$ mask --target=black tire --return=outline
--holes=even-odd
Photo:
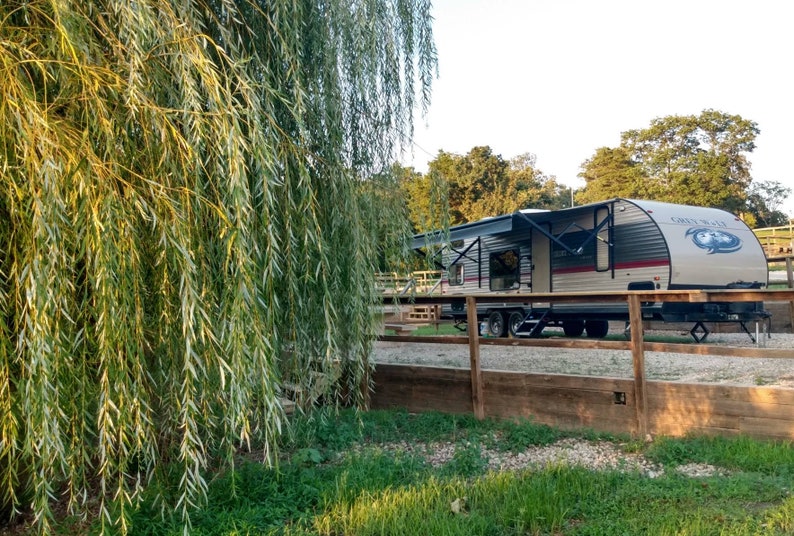
[[[564,333],[567,337],[578,337],[582,335],[585,329],[585,322],[581,320],[571,320],[569,321],[563,321],[563,325],[562,325]]]
[[[525,315],[520,311],[512,311],[509,316],[507,325],[510,336],[515,337],[517,336],[516,333],[524,321]]]
[[[604,320],[588,320],[585,324],[585,329],[588,337],[593,338],[604,338],[607,334],[609,329],[609,325],[608,321]]]
[[[489,314],[487,325],[488,334],[492,337],[497,338],[504,337],[507,332],[507,324],[504,317],[500,311],[494,311]]]

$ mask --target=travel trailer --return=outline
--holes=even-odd
[[[488,336],[537,336],[548,326],[562,327],[565,335],[601,338],[607,334],[610,320],[629,320],[626,304],[538,304],[532,302],[532,293],[597,291],[758,288],[767,287],[768,271],[765,254],[756,236],[739,218],[723,210],[658,202],[617,198],[612,200],[554,211],[524,210],[453,227],[446,232],[439,231],[414,236],[413,246],[419,253],[432,256],[443,271],[441,293],[448,296],[484,293],[527,293],[527,303],[478,303],[477,316]],[[666,303],[644,304],[642,319],[694,323],[692,336],[700,342],[708,333],[702,322],[738,322],[746,332],[745,322],[769,318],[761,302],[722,302],[718,303]],[[466,321],[465,300],[461,298],[445,308],[444,314],[462,324]]]

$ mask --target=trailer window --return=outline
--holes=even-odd
[[[500,290],[515,289],[520,287],[519,250],[515,249],[511,249],[499,252],[491,253],[489,257],[490,290]]]
[[[450,286],[459,286],[464,284],[464,266],[461,264],[452,264],[449,268],[448,282]]]

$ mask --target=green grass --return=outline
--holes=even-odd
[[[277,471],[252,461],[243,461],[234,477],[227,474],[212,475],[208,506],[193,515],[193,535],[270,535],[287,536],[324,535],[540,535],[697,534],[780,535],[794,532],[794,500],[790,493],[794,467],[794,450],[790,444],[756,441],[745,438],[660,438],[650,444],[594,434],[573,434],[527,421],[478,421],[472,417],[431,413],[414,415],[401,411],[377,411],[362,413],[344,411],[337,415],[325,413],[297,419],[283,446],[284,457]],[[544,446],[571,435],[616,441],[625,452],[640,453],[669,469],[655,479],[634,472],[599,471],[556,465],[514,472],[488,472],[483,455],[484,448],[520,452],[533,445]],[[162,517],[159,506],[146,501],[135,516],[132,534],[175,535],[182,532],[178,520]],[[440,467],[434,467],[409,446],[430,444],[441,440],[456,445],[452,460]],[[689,478],[673,470],[677,466],[692,463],[708,463],[721,467],[723,476]]]
[[[456,328],[453,324],[447,323],[441,323],[443,324],[433,325],[420,326],[412,333],[417,336],[443,336],[447,335],[462,336],[467,336],[467,331]]]
[[[446,336],[450,335],[465,336],[467,332],[457,329],[453,324],[441,324],[437,327],[433,325],[420,326],[411,333],[415,336]],[[662,334],[645,334],[644,341],[651,342],[682,343],[688,344],[694,342],[690,335]],[[610,333],[604,340],[626,341],[625,335],[621,333]],[[543,336],[554,337],[564,336],[561,330],[545,331]]]

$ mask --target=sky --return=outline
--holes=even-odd
[[[536,155],[536,168],[567,186],[582,187],[585,182],[577,177],[582,163],[600,147],[618,147],[622,131],[647,128],[653,119],[673,115],[697,115],[709,108],[756,122],[760,130],[754,151],[749,156],[754,181],[775,180],[794,190],[792,155],[794,119],[794,85],[792,73],[794,2],[778,0],[433,0],[433,29],[438,53],[439,75],[433,85],[431,106],[425,116],[416,118],[413,149],[404,155],[402,163],[424,173],[440,150],[463,155],[477,145],[486,145],[506,159],[528,152]],[[780,209],[794,216],[794,195]]]

